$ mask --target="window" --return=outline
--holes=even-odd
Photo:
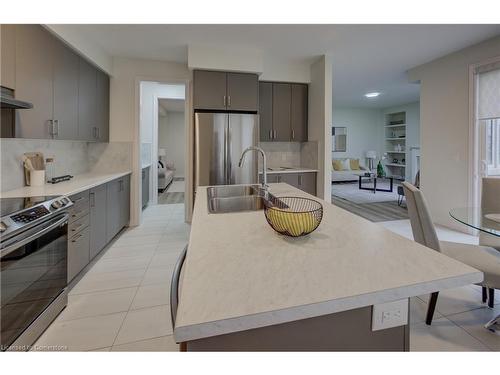
[[[487,168],[487,175],[500,175],[500,119],[494,119],[485,121],[485,127],[486,125],[485,134],[485,145]]]

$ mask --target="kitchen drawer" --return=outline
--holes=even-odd
[[[88,216],[89,212],[90,209],[88,203],[89,203],[87,200],[86,204],[81,204],[75,205],[70,208],[68,212],[69,214],[69,222],[70,224],[76,221],[85,216]]]
[[[90,248],[90,235],[89,228],[87,227],[79,233],[68,240],[68,282],[70,282],[75,276],[79,274],[81,270],[87,266],[90,260],[89,250]]]
[[[89,226],[89,215],[85,215],[75,220],[68,224],[68,238],[70,238],[77,234],[81,231]]]
[[[89,199],[89,190],[86,190],[79,193],[72,195],[69,197],[74,204],[76,205],[82,203],[80,202],[88,201]]]

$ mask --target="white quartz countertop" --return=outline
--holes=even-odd
[[[387,230],[382,226],[368,221],[336,206],[323,201],[324,212],[323,221],[316,231],[306,237],[294,238],[279,235],[267,224],[263,211],[217,214],[208,214],[206,187],[200,187],[197,192],[187,257],[185,261],[174,335],[177,342],[187,341],[319,316],[401,299],[483,281],[483,274],[475,269]],[[277,196],[311,196],[286,184],[270,184],[270,191]]]
[[[294,173],[311,173],[318,172],[318,170],[317,169],[313,169],[300,167],[287,167],[283,169],[282,168],[284,167],[268,167],[267,172],[267,174],[273,174]],[[259,168],[259,174],[263,174],[262,173]]]
[[[80,192],[100,185],[131,173],[131,171],[121,171],[123,172],[103,173],[87,173],[75,176],[71,180],[62,182],[55,184],[46,184],[42,186],[28,186],[3,192],[0,193],[1,198],[27,197],[34,196],[59,195],[72,195]]]

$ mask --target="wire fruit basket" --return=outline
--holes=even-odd
[[[323,208],[320,202],[307,198],[297,197],[281,197],[268,201],[266,201],[264,211],[267,220],[270,226],[277,232],[281,234],[293,237],[300,237],[312,233],[320,225],[323,215]]]

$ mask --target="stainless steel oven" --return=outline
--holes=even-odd
[[[0,286],[1,290],[0,325],[0,340],[1,350],[28,350],[45,329],[67,304],[67,255],[68,215],[65,209],[71,205],[69,199],[62,202],[61,198],[52,198],[2,217],[2,232],[0,252]]]

